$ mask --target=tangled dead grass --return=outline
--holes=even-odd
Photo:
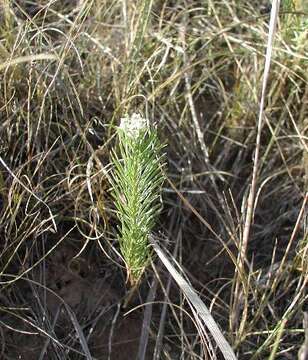
[[[248,241],[243,252],[243,233],[256,146],[257,124],[268,31],[269,8],[250,1],[122,1],[20,1],[0,0],[0,134],[1,144],[0,191],[1,359],[93,359],[203,359],[219,359],[219,351],[209,334],[201,338],[187,301],[159,260],[155,260],[137,292],[131,294],[126,287],[124,269],[115,238],[115,217],[108,178],[110,151],[114,144],[114,126],[124,113],[139,111],[158,124],[161,140],[167,142],[168,179],[163,188],[164,208],[155,237],[165,252],[175,259],[214,317],[239,359],[305,359],[307,352],[307,324],[303,321],[307,308],[308,255],[307,216],[308,155],[307,148],[308,107],[307,62],[307,9],[302,1],[282,1],[264,107],[264,122],[261,133],[256,198]]]

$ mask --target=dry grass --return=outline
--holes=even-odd
[[[164,208],[154,236],[169,259],[175,259],[186,279],[197,291],[239,359],[305,359],[307,352],[307,300],[308,262],[307,204],[308,172],[308,87],[306,71],[308,62],[307,24],[307,8],[304,1],[282,1],[264,103],[263,123],[259,130],[260,144],[250,231],[244,235],[249,193],[251,188],[270,13],[268,7],[248,1],[174,1],[168,0],[110,1],[89,0],[73,1],[20,1],[0,0],[0,283],[1,359],[109,359],[135,359],[139,352],[139,359],[220,359],[221,353],[214,340],[201,322],[196,321],[195,313],[158,258],[146,274],[138,292],[131,293],[127,288],[124,264],[121,259],[115,233],[116,220],[109,184],[110,151],[114,144],[114,127],[124,113],[141,112],[158,125],[161,140],[167,143],[168,177],[163,189]],[[125,316],[124,302],[131,312]],[[151,284],[156,291],[148,292]]]

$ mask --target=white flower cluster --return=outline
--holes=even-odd
[[[121,118],[120,127],[129,137],[138,137],[141,131],[142,131],[149,127],[149,123],[148,119],[142,118],[141,114],[134,113],[130,116],[126,116],[128,117]]]

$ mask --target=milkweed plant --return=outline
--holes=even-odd
[[[165,156],[162,151],[163,147],[159,140],[156,127],[149,124],[149,121],[138,114],[132,114],[132,116],[128,116],[121,119],[120,125],[117,129],[118,143],[118,149],[112,152],[113,169],[111,178],[112,186],[112,191],[115,203],[116,213],[119,221],[118,230],[118,237],[121,252],[126,265],[128,278],[132,285],[137,283],[150,260],[151,252],[148,241],[148,237],[154,226],[162,206],[161,197],[161,188],[164,178],[162,170]]]

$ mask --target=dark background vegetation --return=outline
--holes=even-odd
[[[268,31],[270,5],[251,1],[110,1],[20,1],[0,0],[0,137],[1,141],[0,190],[0,313],[1,359],[109,359],[136,359],[147,297],[154,280],[158,284],[151,319],[146,359],[159,359],[215,359],[220,353],[211,339],[213,349],[206,353],[181,290],[171,281],[169,273],[156,258],[144,275],[140,288],[127,301],[129,289],[115,234],[116,219],[107,176],[110,166],[110,151],[115,144],[114,127],[125,113],[140,112],[158,125],[161,141],[167,144],[168,177],[163,188],[163,210],[154,233],[162,247],[176,259],[211,312],[240,359],[306,359],[304,315],[307,310],[307,193],[308,159],[307,150],[308,104],[307,67],[307,9],[301,1],[282,1],[267,91],[258,170],[257,199],[248,244],[243,254],[243,230],[255,151],[258,113]],[[162,344],[158,335],[163,334]]]

